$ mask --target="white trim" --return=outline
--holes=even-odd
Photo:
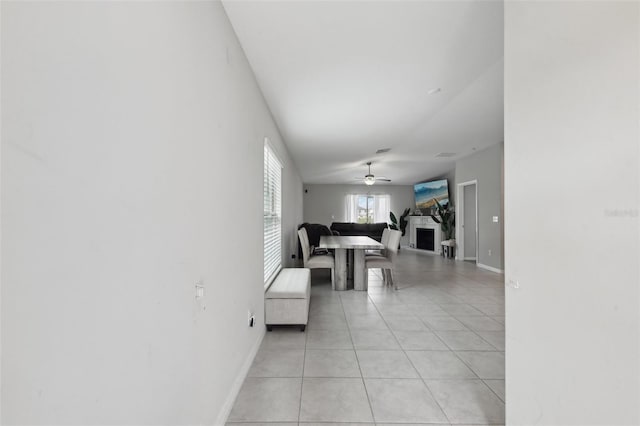
[[[494,272],[500,274],[504,274],[504,270],[493,267],[479,263],[477,263],[477,266],[480,268]]]
[[[435,256],[441,256],[441,253],[422,249],[418,249],[414,247],[406,246],[401,246],[401,249],[405,249],[412,252],[424,255]]]
[[[277,150],[274,145],[270,140],[268,137],[264,137],[264,145],[269,147],[269,148],[278,161],[280,165],[281,169],[285,170],[284,169],[284,164]]]
[[[265,330],[263,326],[261,335],[256,341],[242,366],[234,382],[229,390],[228,396],[220,411],[214,424],[217,425],[225,425],[227,421],[240,390],[248,374],[250,368],[256,356],[265,335]]]
[[[478,265],[479,257],[479,243],[478,220],[479,213],[478,210],[478,183],[477,179],[471,180],[456,184],[456,224],[456,243],[458,247],[456,249],[456,260],[476,260],[476,264]],[[475,185],[475,233],[476,257],[464,257],[464,233],[463,229],[464,219],[464,186]]]

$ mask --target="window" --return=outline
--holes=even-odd
[[[263,222],[264,240],[264,285],[269,284],[281,268],[282,232],[281,228],[282,224],[281,215],[281,185],[282,167],[280,162],[271,148],[267,139],[265,139],[264,152],[264,183],[263,187],[264,197],[264,218]]]
[[[347,197],[347,219],[349,222],[362,223],[377,223],[389,221],[390,205],[390,195],[386,194],[377,195],[363,194],[349,194]]]

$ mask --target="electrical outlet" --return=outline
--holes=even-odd
[[[488,255],[491,256],[492,255],[492,251],[490,248],[488,251]]]
[[[195,285],[195,297],[196,299],[200,299],[204,297],[205,291],[204,285],[202,281],[198,281]]]

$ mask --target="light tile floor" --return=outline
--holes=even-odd
[[[336,292],[331,290],[328,274],[318,271],[313,272],[309,323],[306,332],[301,333],[298,328],[277,328],[267,333],[230,414],[229,424],[309,425],[316,424],[419,424],[440,425],[504,424],[504,276],[480,269],[470,262],[459,262],[404,249],[397,258],[396,279],[400,289],[396,291],[383,287],[379,270],[370,271],[369,292]]]

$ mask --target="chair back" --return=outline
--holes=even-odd
[[[306,230],[304,227],[300,229],[299,228],[298,232],[303,258],[303,266],[306,265],[309,259],[310,255],[310,249],[308,235]]]
[[[394,262],[396,256],[399,248],[400,240],[402,235],[401,231],[395,230],[389,230],[388,235],[389,233],[388,242],[386,245],[386,257],[393,262]]]
[[[388,244],[389,240],[390,233],[388,232],[392,229],[386,227],[383,231],[381,238],[381,244],[385,247],[379,250],[379,251],[382,256],[386,256],[386,248]]]
[[[388,228],[385,228],[383,231],[381,239],[381,244],[382,244],[386,247],[388,243],[390,234],[388,232],[392,230]]]

